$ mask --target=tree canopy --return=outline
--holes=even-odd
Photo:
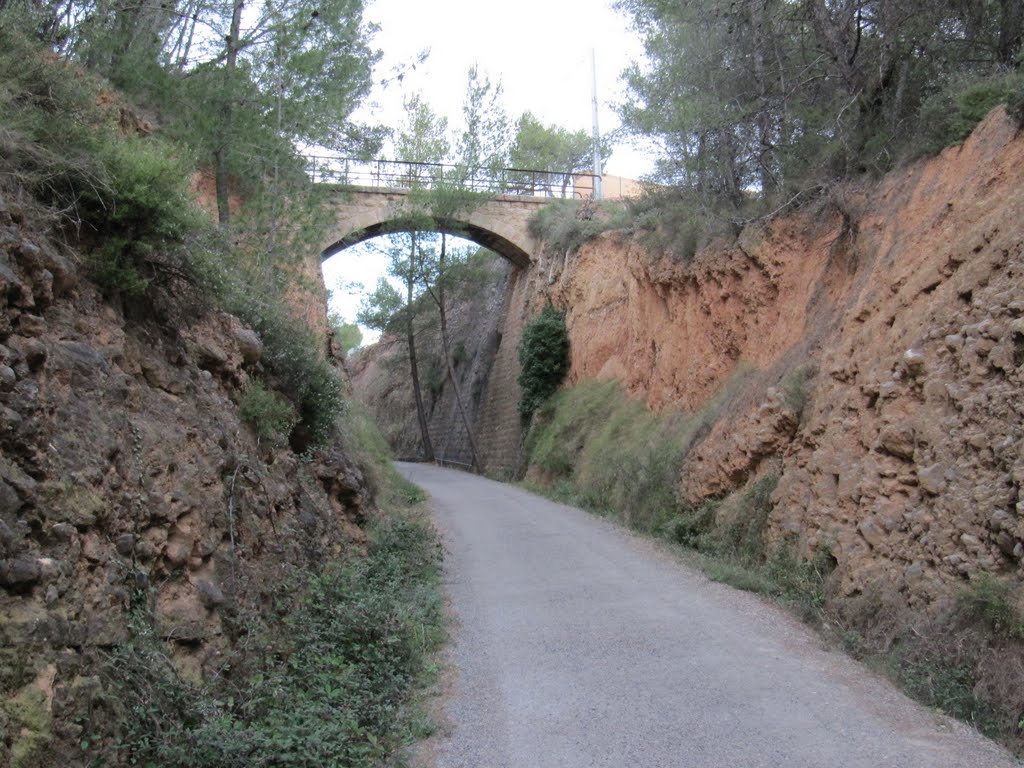
[[[500,82],[492,82],[489,76],[473,65],[468,72],[466,91],[462,107],[464,127],[454,145],[454,161],[459,167],[458,183],[465,187],[473,174],[484,172],[492,177],[501,169],[507,166],[510,137],[510,124],[501,99],[503,90]]]
[[[331,327],[335,335],[335,339],[346,355],[349,354],[361,346],[363,340],[363,336],[362,332],[357,324],[348,322],[332,312],[328,318]]]
[[[10,0],[0,5],[0,22],[33,31],[39,41],[99,74],[155,114],[168,136],[181,139],[195,155],[194,161],[216,173],[219,217],[225,227],[231,218],[229,179],[251,197],[270,179],[269,196],[279,197],[286,182],[302,185],[306,180],[296,146],[313,145],[351,153],[379,147],[383,129],[356,125],[348,118],[372,86],[372,68],[380,54],[369,47],[374,28],[363,22],[364,0],[230,0],[169,0],[159,3],[113,3],[108,0],[69,0],[59,3],[36,3],[25,0]]]
[[[1019,70],[1024,16],[1021,0],[782,0],[619,0],[617,7],[629,15],[644,39],[646,62],[625,72],[630,96],[621,109],[624,122],[635,133],[655,138],[663,147],[657,170],[658,180],[690,189],[707,208],[740,209],[751,196],[788,198],[829,179],[890,168],[899,159],[920,150],[921,135],[931,129],[928,104],[946,90],[962,86],[963,78],[1002,77]]]
[[[543,123],[530,112],[525,112],[519,118],[514,142],[510,152],[511,165],[515,168],[536,171],[542,171],[553,176],[542,179],[522,179],[536,191],[553,196],[557,193],[564,196],[566,189],[572,183],[574,174],[591,172],[593,167],[593,144],[591,136],[584,130],[572,131],[556,125]],[[602,148],[602,162],[610,156],[610,151],[606,143]],[[551,189],[551,180],[557,178],[560,189]]]

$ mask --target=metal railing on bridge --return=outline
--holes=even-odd
[[[315,183],[321,183],[392,189],[435,188],[446,182],[456,181],[460,188],[481,193],[544,198],[589,198],[593,196],[595,175],[586,173],[569,173],[511,168],[492,169],[484,168],[469,169],[451,164],[410,162],[383,160],[362,161],[357,159],[322,156],[307,156],[307,172]]]

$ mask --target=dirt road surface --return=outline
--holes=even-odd
[[[454,642],[448,654],[454,677],[445,707],[450,733],[434,740],[432,761],[437,768],[899,768],[993,768],[1018,765],[1007,753],[963,725],[914,704],[882,679],[836,651],[829,651],[818,637],[780,609],[750,595],[706,580],[651,542],[582,511],[551,502],[510,486],[460,472],[423,465],[399,464],[400,472],[430,493],[436,522],[447,543],[446,580],[455,617]]]

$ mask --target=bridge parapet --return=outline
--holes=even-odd
[[[407,190],[415,188],[436,188],[456,178],[461,189],[489,194],[546,199],[561,198],[584,198],[593,196],[594,178],[593,174],[509,168],[467,168],[451,164],[409,162],[385,160],[362,161],[357,159],[320,156],[307,156],[307,171],[314,182],[368,188]]]

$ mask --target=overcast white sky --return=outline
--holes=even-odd
[[[613,106],[622,99],[621,70],[641,56],[642,47],[626,18],[610,8],[611,0],[513,0],[503,3],[476,0],[371,0],[365,17],[381,26],[372,43],[384,53],[376,79],[387,77],[397,65],[413,61],[421,50],[430,48],[428,60],[385,89],[376,91],[357,117],[394,126],[402,123],[402,97],[420,91],[436,113],[448,116],[450,124],[459,123],[468,70],[474,64],[504,87],[503,103],[512,121],[527,109],[543,121],[572,129],[592,129],[591,49],[596,49],[600,133],[607,134],[619,125]],[[353,247],[328,260],[323,268],[328,289],[335,289],[339,283],[358,282],[371,290],[384,270],[383,259]],[[651,171],[650,155],[624,146],[617,146],[604,172],[636,178]],[[332,309],[352,321],[362,297],[335,290]]]

